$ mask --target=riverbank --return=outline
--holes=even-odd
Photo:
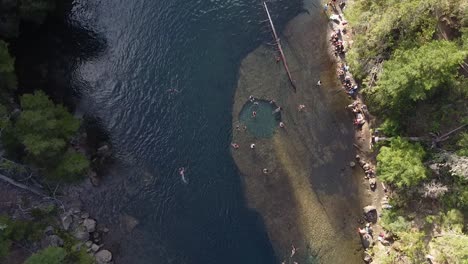
[[[0,175],[1,179],[0,192],[2,196],[0,202],[1,227],[0,242],[0,257],[3,263],[22,263],[30,256],[36,254],[48,254],[49,249],[58,252],[67,261],[82,261],[86,263],[94,259],[99,263],[111,263],[112,255],[103,245],[103,237],[109,230],[90,217],[81,203],[80,198],[86,196],[91,189],[86,186],[97,185],[100,180],[96,172],[103,171],[112,154],[109,145],[102,140],[102,135],[97,136],[96,129],[91,129],[82,123],[79,117],[71,115],[77,99],[71,93],[72,88],[70,79],[73,56],[66,51],[68,40],[64,35],[76,33],[77,29],[66,22],[72,3],[68,2],[42,1],[39,9],[26,3],[13,1],[2,7],[1,14],[5,19],[0,28],[2,60],[0,91],[2,95],[1,106],[1,134],[2,138]],[[53,99],[41,91],[46,90]],[[89,132],[93,138],[88,137]]]
[[[390,4],[383,6],[370,6],[364,1],[347,1],[343,6],[342,1],[324,11],[330,20],[331,53],[338,51],[336,55],[339,65],[337,72],[343,83],[343,90],[356,100],[348,106],[355,116],[354,122],[357,127],[355,147],[360,151],[360,159],[356,161],[366,172],[366,185],[376,184],[376,190],[369,193],[369,202],[377,212],[377,219],[358,229],[362,237],[367,239],[366,261],[374,263],[421,263],[425,261],[432,263],[463,263],[468,258],[461,245],[466,244],[467,238],[463,231],[463,209],[466,205],[466,179],[468,170],[459,168],[467,145],[462,143],[467,134],[456,135],[466,127],[466,106],[460,98],[466,98],[466,86],[457,88],[458,84],[466,82],[464,77],[466,53],[460,52],[457,45],[463,45],[462,37],[457,40],[455,36],[464,34],[463,25],[457,25],[457,5],[463,11],[462,2],[447,6],[436,1],[424,6],[416,1],[405,4]],[[390,18],[382,19],[378,12],[395,14],[395,9],[407,10],[412,4],[420,9],[438,10],[434,13],[420,11],[420,17],[411,17],[411,21],[433,21],[419,26],[427,28],[428,40],[416,43],[414,47],[405,47],[403,42],[414,35],[396,37],[394,45],[403,47],[396,51],[394,57],[389,55],[392,51],[384,50],[373,57],[366,49],[380,49],[367,42],[387,43],[388,39],[371,40],[376,35],[372,27],[375,23],[390,23],[405,20],[400,17],[395,21]],[[451,79],[445,89],[435,84],[430,89],[445,91],[446,100],[427,94],[428,98],[408,100],[390,96],[406,89],[415,91],[417,81],[430,79],[439,80],[445,78]],[[437,54],[427,62],[431,70],[416,66],[417,71],[406,76],[401,69],[409,64],[420,64],[419,56],[426,58],[428,53]],[[356,94],[354,88],[357,84],[351,73],[358,73],[360,77],[359,83],[365,87],[366,98],[372,105],[369,109],[360,93]],[[362,25],[349,25],[342,8],[350,5],[356,8],[346,15],[352,15],[354,21],[360,20]],[[400,108],[392,110],[401,113],[392,115],[388,113],[396,104],[413,111],[408,113]],[[449,188],[458,193],[457,198],[445,194]],[[441,73],[440,66],[447,67],[448,77]],[[379,114],[380,122],[370,114],[369,110]],[[447,54],[457,54],[458,58],[453,60],[447,58]],[[437,112],[451,117],[439,120]],[[377,14],[370,17],[366,14],[373,8]],[[384,89],[388,89],[383,97],[375,96]],[[378,108],[379,104],[387,104],[387,111]],[[444,103],[450,105],[451,111],[444,110]],[[400,84],[397,78],[409,78]],[[346,61],[350,50],[353,58]],[[417,120],[402,113],[421,118]],[[408,52],[400,62],[403,52]],[[438,37],[445,41],[431,40]],[[396,62],[402,64],[392,68]],[[394,24],[393,28],[404,27]],[[362,28],[368,22],[371,26]],[[354,38],[359,40],[354,46]],[[430,128],[427,124],[437,124]],[[387,139],[388,134],[395,138]],[[458,148],[453,145],[456,139]],[[355,33],[354,26],[360,30]],[[389,83],[388,78],[395,78]]]
[[[368,206],[375,208],[377,216],[381,213],[388,204],[387,188],[383,182],[376,178],[376,166],[377,168],[376,154],[373,148],[373,131],[375,131],[375,117],[371,115],[362,95],[359,91],[359,85],[353,75],[346,58],[346,53],[352,47],[353,41],[353,33],[352,26],[348,22],[343,11],[352,1],[346,1],[345,4],[327,4],[327,8],[323,10],[329,20],[330,28],[328,33],[330,37],[329,41],[330,45],[329,51],[331,56],[335,57],[337,65],[336,70],[336,76],[342,84],[342,92],[347,94],[353,102],[345,107],[349,111],[353,113],[354,118],[352,121],[355,127],[354,142],[353,146],[357,149],[356,161],[351,162],[350,166],[356,167],[358,176],[362,185],[360,189],[361,197],[362,201]],[[366,249],[373,247],[373,241],[372,234],[367,232],[358,233],[361,237],[363,245]],[[379,223],[378,219],[371,219],[375,221],[367,221],[367,225],[372,229],[374,234],[379,234],[384,231],[382,227]],[[371,252],[366,252],[364,259],[367,262],[372,262],[373,253],[377,256],[384,252]],[[357,227],[361,230],[368,230],[363,223]],[[379,263],[378,260],[373,263]]]
[[[232,148],[232,155],[243,176],[243,184],[249,205],[262,215],[271,241],[277,255],[281,261],[292,262],[318,261],[322,263],[361,263],[360,243],[355,231],[357,221],[361,216],[361,205],[357,183],[358,177],[348,163],[354,160],[355,152],[353,145],[353,127],[343,106],[350,103],[345,96],[334,89],[340,85],[335,76],[334,62],[328,54],[327,33],[328,26],[324,21],[319,9],[311,7],[308,14],[301,14],[288,23],[283,33],[282,44],[297,90],[293,92],[281,63],[275,62],[277,56],[272,48],[263,45],[247,56],[242,62],[233,107],[233,144],[237,144],[239,148]],[[275,106],[281,107],[280,115],[284,128],[275,123],[274,134],[270,137],[260,137],[251,132],[252,127],[247,127],[244,131],[244,123],[239,115],[249,103],[249,96],[268,102],[274,100]],[[256,121],[261,127],[263,122],[260,115]],[[322,85],[316,86],[320,78]],[[255,144],[254,150],[249,146]]]

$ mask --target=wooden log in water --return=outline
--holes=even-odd
[[[267,6],[266,2],[263,2],[264,7],[267,14],[269,23],[272,30],[273,35],[275,39],[276,44],[278,48],[278,51],[280,55],[282,62],[288,76],[288,78],[293,89],[295,93],[296,91],[296,87],[290,72],[289,69],[280,41],[280,40],[277,34],[272,20]]]

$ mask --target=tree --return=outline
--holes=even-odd
[[[436,259],[439,263],[443,263],[464,264],[468,263],[468,250],[466,250],[466,245],[468,245],[468,235],[458,234],[449,233],[442,236],[433,238],[429,246],[436,252],[437,252]]]
[[[0,39],[0,88],[2,93],[11,91],[11,90],[15,89],[17,84],[14,66],[15,60],[10,54],[8,48],[8,44],[4,41]]]
[[[418,48],[403,50],[397,50],[391,59],[385,62],[383,66],[383,71],[378,80],[375,88],[369,92],[372,102],[380,111],[388,116],[394,117],[398,119],[405,115],[412,105],[416,102],[426,100],[442,89],[448,91],[447,87],[451,87],[457,79],[459,64],[464,60],[468,53],[459,49],[455,43],[446,41],[433,41]]]
[[[69,182],[73,181],[77,179],[81,176],[89,169],[90,163],[88,159],[84,155],[73,150],[68,150],[63,156],[63,158],[59,161],[57,166],[53,171],[50,178],[57,180],[61,179]]]
[[[20,99],[22,111],[17,121],[13,126],[14,133],[8,133],[13,136],[23,145],[27,155],[25,160],[41,168],[45,169],[45,174],[49,179],[70,181],[75,180],[86,172],[90,164],[86,157],[82,154],[78,153],[69,147],[69,141],[77,132],[80,125],[79,120],[74,117],[61,105],[56,105],[41,91],[37,91],[33,94],[24,94]]]
[[[422,162],[422,160],[425,155],[423,148],[418,144],[414,144],[400,138],[396,138],[391,141],[390,147],[383,146],[380,150],[380,152],[377,157],[377,174],[379,178],[386,182],[394,184],[399,187],[410,187],[416,185],[422,180],[426,178],[426,170]]]
[[[25,264],[63,264],[66,256],[66,253],[64,249],[59,247],[48,247],[34,254],[27,259],[24,263]]]
[[[58,159],[65,151],[69,140],[77,131],[80,124],[79,120],[75,119],[63,106],[54,104],[42,91],[38,91],[33,94],[25,94],[20,98],[22,111],[18,120],[15,125],[15,129],[16,135],[25,148],[29,159],[37,165],[48,167]]]
[[[433,199],[437,199],[441,197],[448,191],[448,187],[439,182],[434,181],[436,180],[431,181],[431,182],[423,184],[423,188],[422,193],[423,197]]]
[[[464,132],[466,133],[462,133],[459,140],[457,141],[457,145],[459,148],[459,150],[457,152],[457,154],[461,156],[465,156],[468,157],[468,133]]]

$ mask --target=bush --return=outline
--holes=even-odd
[[[381,223],[382,227],[389,231],[398,236],[409,231],[411,227],[411,223],[406,220],[403,216],[398,215],[398,213],[394,211],[387,210],[382,213],[381,219]]]
[[[61,180],[65,181],[70,182],[80,179],[88,169],[90,165],[89,161],[84,155],[73,150],[69,150],[64,154],[63,158],[59,161],[57,166],[51,174],[50,179]]]
[[[27,259],[24,263],[25,264],[63,264],[66,256],[66,253],[64,249],[59,247],[48,247],[34,254]]]
[[[468,133],[466,132],[461,134],[459,139],[457,142],[457,147],[459,148],[457,152],[458,155],[463,156],[467,156],[468,158]]]
[[[448,231],[453,231],[453,232],[461,234],[464,224],[464,220],[463,215],[459,210],[455,209],[450,209],[447,213],[442,215],[442,224],[444,229]]]
[[[0,40],[0,88],[1,94],[7,93],[16,88],[17,83],[16,78],[14,66],[15,60],[10,54],[8,48],[8,44],[2,40]]]
[[[380,152],[377,157],[377,174],[379,178],[388,183],[392,183],[399,187],[410,187],[416,185],[422,180],[426,178],[426,170],[422,162],[422,160],[425,155],[423,148],[418,144],[413,144],[400,138],[396,138],[391,141],[390,147],[383,146],[380,150]]]
[[[436,259],[439,263],[443,263],[464,264],[468,263],[468,250],[466,250],[466,245],[468,245],[468,236],[460,234],[447,234],[440,237],[436,237],[431,241],[430,245],[433,250],[437,252]]]
[[[383,114],[398,121],[404,118],[413,105],[417,102],[425,100],[431,97],[437,92],[443,89],[448,92],[447,87],[452,87],[457,81],[457,77],[459,65],[464,59],[468,53],[460,49],[455,43],[446,41],[434,41],[417,48],[406,50],[397,50],[391,59],[385,62],[383,66],[383,70],[376,85],[372,91],[368,91],[372,104]]]
[[[70,181],[78,179],[89,168],[89,162],[85,156],[68,147],[71,137],[76,134],[80,125],[79,120],[74,117],[61,105],[56,105],[41,91],[37,91],[33,94],[24,94],[20,99],[22,111],[18,119],[5,134],[4,139],[8,146],[15,146],[16,141],[24,147],[26,154],[26,161],[40,168],[45,169],[45,174],[49,179]]]

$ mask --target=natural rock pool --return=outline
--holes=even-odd
[[[245,103],[242,109],[239,114],[239,123],[234,129],[238,131],[245,128],[249,132],[256,137],[261,138],[267,138],[272,136],[279,126],[281,119],[281,114],[280,110],[276,104],[267,100],[253,98],[253,99]]]

